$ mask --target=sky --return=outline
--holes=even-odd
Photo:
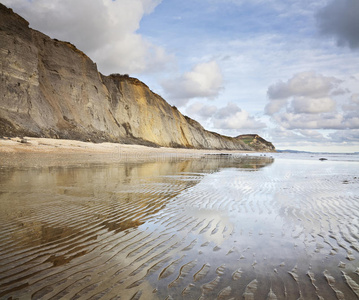
[[[31,27],[55,38],[73,43],[96,63],[100,72],[105,75],[113,73],[128,74],[141,80],[169,103],[175,106],[184,114],[200,122],[206,129],[230,136],[251,133],[255,133],[272,142],[277,149],[286,149],[323,152],[359,152],[359,0],[133,0],[0,0],[4,4],[29,21]]]

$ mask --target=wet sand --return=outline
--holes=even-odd
[[[220,155],[204,155],[192,157],[164,156],[160,159],[140,160],[123,160],[102,162],[85,154],[64,156],[40,153],[1,153],[0,160],[8,162],[0,167],[0,298],[39,299],[355,299],[359,297],[359,162],[351,162],[275,159],[268,156]]]

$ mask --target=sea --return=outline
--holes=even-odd
[[[17,154],[1,153],[0,159],[0,299],[297,299],[359,299],[359,153],[350,154],[277,152],[279,153],[236,153],[223,155],[209,154],[197,155],[127,156],[117,157],[106,154],[43,154],[29,153]]]

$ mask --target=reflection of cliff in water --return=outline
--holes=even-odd
[[[235,168],[246,169],[250,171],[256,170],[270,165],[274,162],[274,158],[265,156],[245,156],[241,155],[221,154],[210,154],[203,157],[216,161],[219,169],[224,168]]]
[[[353,220],[359,219],[356,207],[358,200],[359,182],[353,179],[357,172],[357,164],[342,164],[328,162],[324,167],[321,162],[280,160],[266,168],[274,160],[266,157],[243,157],[234,155],[200,156],[195,157],[155,158],[140,161],[103,163],[99,160],[67,160],[62,163],[32,162],[36,167],[22,163],[16,168],[0,167],[0,263],[1,269],[0,298],[41,299],[117,299],[119,295],[124,299],[246,299],[332,299],[336,294],[346,299],[354,299],[357,295],[358,275],[357,227]]]
[[[88,157],[82,161],[79,156],[75,159],[71,156],[62,159],[53,155],[43,155],[29,154],[27,159],[23,153],[20,159],[12,155],[13,167],[7,159],[7,166],[0,170],[0,214],[3,221],[13,222],[12,238],[22,244],[40,245],[82,234],[87,231],[86,222],[95,219],[97,223],[103,230],[112,231],[116,233],[140,226],[151,215],[158,213],[166,204],[170,200],[185,190],[197,184],[206,173],[212,173],[224,168],[242,168],[250,170],[255,170],[272,163],[274,159],[267,157],[258,157],[226,155],[207,155],[197,158],[163,158],[146,161],[110,163],[101,163]],[[74,219],[82,221],[74,223]]]

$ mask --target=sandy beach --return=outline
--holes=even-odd
[[[114,143],[99,143],[85,142],[73,140],[42,138],[25,137],[23,138],[16,137],[14,138],[6,138],[0,139],[0,152],[13,153],[85,153],[93,153],[104,154],[117,153],[129,155],[134,154],[134,155],[139,153],[149,155],[172,154],[195,155],[200,155],[208,153],[218,154],[219,153],[247,153],[246,151],[234,150],[219,150],[197,149],[174,148],[162,147],[157,148],[138,145],[133,145]]]
[[[126,145],[92,144],[72,141],[29,139],[26,144],[16,140],[2,141],[11,152],[0,151],[0,299],[143,299],[307,299],[357,299],[359,295],[359,197],[358,161],[336,160],[331,156],[325,161],[318,160],[319,156],[280,157],[280,153],[264,155],[206,155],[208,151],[153,148]],[[132,154],[144,152],[153,154],[147,155]],[[123,150],[130,155],[118,155]],[[23,149],[38,149],[27,152]]]

